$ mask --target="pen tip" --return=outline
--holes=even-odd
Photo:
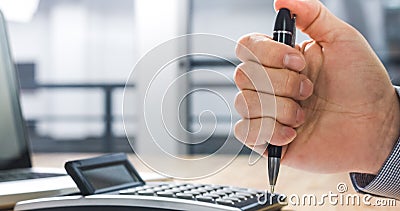
[[[274,195],[274,187],[276,186],[272,185],[270,187],[272,195],[273,193]]]

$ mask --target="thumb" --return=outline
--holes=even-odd
[[[335,16],[318,0],[275,0],[275,9],[278,10],[282,8],[286,8],[296,15],[296,24],[299,29],[310,36],[313,39],[318,42],[331,42],[335,39],[348,35],[347,32],[353,31],[351,27],[346,23]]]

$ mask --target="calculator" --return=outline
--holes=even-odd
[[[18,203],[14,210],[56,211],[85,211],[98,210],[107,211],[116,210],[120,211],[131,210],[147,211],[148,210],[186,210],[219,211],[275,210],[279,210],[286,205],[286,196],[277,194],[271,194],[265,191],[239,187],[209,184],[178,183],[168,182],[151,182],[146,183],[140,176],[134,167],[128,160],[126,154],[120,153],[86,159],[67,162],[65,166],[67,173],[73,178],[81,193],[74,195],[31,200]]]

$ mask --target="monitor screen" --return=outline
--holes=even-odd
[[[30,167],[29,151],[27,146],[25,130],[19,100],[19,93],[18,95],[19,87],[16,75],[16,70],[10,54],[9,43],[8,43],[5,20],[3,16],[0,12],[0,100],[1,104],[0,109],[0,170],[18,168]]]

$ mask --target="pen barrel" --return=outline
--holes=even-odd
[[[274,157],[268,157],[268,173],[269,181],[270,185],[275,186],[277,181],[278,176],[280,167],[280,158]]]
[[[289,31],[286,31],[278,30],[273,32],[273,40],[277,41],[278,42],[283,43],[292,47],[293,33]]]
[[[294,47],[295,43],[296,31],[295,25],[296,25],[296,16],[291,14],[290,10],[286,9],[287,8],[283,8],[279,10],[279,11],[276,18],[273,31],[273,40],[277,41],[278,42],[283,43],[292,47]]]
[[[281,146],[277,146],[270,144],[269,144],[267,148],[268,152],[268,157],[272,157],[281,158],[282,152],[282,148]]]
[[[296,32],[295,25],[296,20],[295,16],[292,17],[291,11],[285,8],[280,9],[276,18],[275,23],[273,34],[273,40],[278,42],[283,43],[289,46],[294,47],[295,43]],[[269,182],[271,186],[271,191],[273,191],[275,184],[276,184],[279,172],[281,156],[282,156],[282,147],[269,144],[267,148],[268,152],[268,170]]]

